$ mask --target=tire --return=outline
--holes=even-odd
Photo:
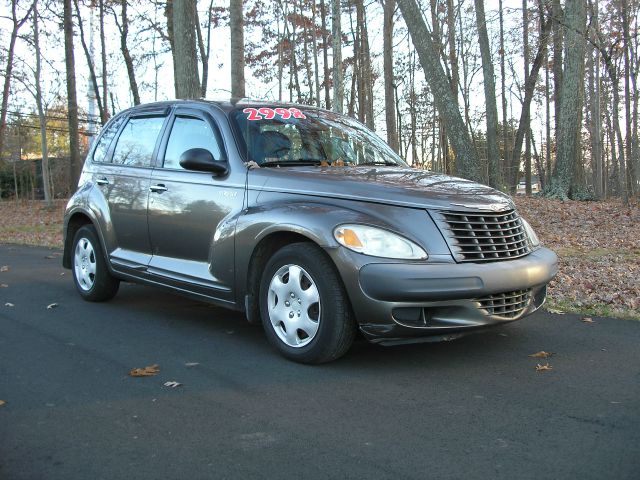
[[[270,343],[286,357],[299,363],[318,364],[334,360],[345,354],[353,342],[356,332],[356,327],[349,301],[340,278],[332,262],[320,248],[310,243],[294,243],[286,246],[277,251],[267,262],[260,281],[259,300],[262,323]]]
[[[77,289],[82,298],[88,301],[99,302],[110,300],[115,296],[118,290],[120,281],[111,275],[108,268],[98,235],[93,225],[85,225],[76,232],[73,242],[72,259],[72,269],[74,281]]]

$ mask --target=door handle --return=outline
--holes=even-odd
[[[101,185],[107,185],[109,184],[109,180],[105,177],[101,177],[96,180],[96,184]]]
[[[149,187],[149,190],[152,192],[161,193],[168,190],[168,188],[163,184],[157,184]]]

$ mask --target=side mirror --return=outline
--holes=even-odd
[[[196,171],[210,172],[217,176],[225,175],[228,171],[228,164],[225,160],[216,161],[210,151],[202,148],[194,148],[186,151],[179,157],[179,163],[184,169]]]

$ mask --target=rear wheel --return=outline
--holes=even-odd
[[[267,263],[262,275],[259,294],[261,317],[266,334],[272,344],[286,357],[302,363],[322,363],[337,359],[345,353],[353,342],[356,330],[350,305],[338,274],[330,260],[320,248],[310,243],[296,243],[284,247],[275,253]]]
[[[75,284],[79,293],[85,300],[97,302],[109,300],[115,296],[119,287],[119,280],[113,277],[109,272],[98,236],[95,229],[92,225],[85,225],[76,232],[73,243],[72,271]]]

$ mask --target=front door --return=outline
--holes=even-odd
[[[211,173],[184,170],[179,163],[180,155],[191,148],[203,148],[209,150],[217,161],[226,157],[225,147],[215,119],[209,114],[198,109],[182,107],[176,110],[170,132],[164,143],[164,153],[158,167],[151,174],[148,220],[153,257],[146,272],[158,278],[164,283],[179,287],[187,282],[190,290],[225,301],[233,301],[232,290],[234,275],[234,248],[233,231],[237,214],[242,210],[244,185],[244,172],[230,172],[227,176],[217,177]]]

